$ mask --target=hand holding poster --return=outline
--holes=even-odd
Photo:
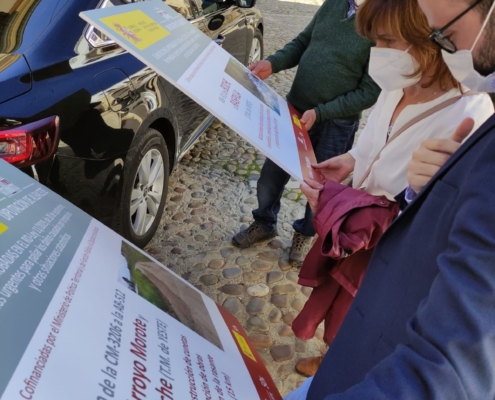
[[[150,1],[115,7],[94,10],[81,13],[81,17],[104,33],[182,91],[231,128],[300,182],[308,178],[319,180],[319,176],[312,171],[311,164],[316,162],[309,137],[299,118],[298,112],[262,81],[256,77],[242,64],[171,8],[161,1]]]
[[[19,170],[0,160],[0,351],[2,362],[0,377],[0,399],[5,400],[142,400],[152,399],[183,400],[189,399],[281,400],[274,383],[238,321],[231,315],[198,290],[111,230],[33,180]]]

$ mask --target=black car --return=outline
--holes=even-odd
[[[102,7],[118,6],[135,0],[0,0],[0,157],[18,167],[139,246],[146,245],[157,229],[166,201],[169,173],[211,122],[213,117],[189,98],[79,17],[81,11]],[[166,0],[168,4],[245,65],[263,57],[263,22],[259,11],[253,7],[254,0],[180,0]]]

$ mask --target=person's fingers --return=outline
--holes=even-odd
[[[306,185],[300,185],[300,189],[302,192],[308,199],[311,198],[315,190],[310,187]]]
[[[471,118],[465,118],[458,127],[455,132],[451,137],[452,140],[458,143],[462,143],[465,138],[470,134],[474,127],[475,121]]]
[[[312,179],[308,178],[303,181],[311,188],[320,191],[324,188],[324,185],[323,185]]]
[[[300,185],[300,188],[304,195],[305,195],[309,205],[312,210],[314,211],[317,209],[318,205],[319,191],[314,189],[306,185]]]
[[[449,138],[450,139],[430,139],[426,140],[421,143],[420,150],[423,149],[433,152],[439,152],[451,155],[461,147],[459,143]]]
[[[409,185],[414,192],[417,193],[425,186],[427,185],[431,178],[432,177],[419,175],[415,175],[411,177],[408,177],[408,181]]]
[[[332,159],[329,159],[320,163],[310,165],[315,169],[318,170],[318,169],[322,169],[326,168],[331,167],[333,163]]]
[[[415,162],[435,165],[441,167],[447,162],[450,157],[451,153],[435,151],[424,148],[421,148],[416,151],[413,154],[411,162],[411,165],[414,165]]]
[[[257,68],[258,64],[259,66],[259,61],[257,61],[253,63],[248,66],[248,68],[251,72],[252,71]]]
[[[418,175],[433,177],[438,171],[443,164],[443,163],[434,164],[418,162],[416,161],[412,161],[409,168],[409,171],[411,174]]]

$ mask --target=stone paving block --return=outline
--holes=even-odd
[[[247,294],[254,297],[262,297],[266,296],[269,292],[270,290],[268,286],[264,284],[257,284],[247,288]]]
[[[228,257],[233,253],[234,253],[234,249],[229,247],[230,248],[224,248],[220,250],[221,255],[223,258],[227,258]]]
[[[176,214],[172,217],[172,220],[177,221],[184,219],[184,217],[187,215],[183,212],[180,212]]]
[[[161,253],[163,249],[162,247],[155,246],[146,249],[146,252],[152,255],[156,255],[161,254]],[[174,243],[173,241],[172,243]]]
[[[225,261],[220,259],[212,259],[208,264],[208,268],[213,269],[220,269],[225,265]]]
[[[216,284],[219,280],[217,276],[212,274],[207,274],[200,277],[200,281],[205,285],[208,286]]]
[[[279,239],[274,239],[268,243],[268,247],[270,247],[272,249],[283,249],[283,242]]]
[[[197,217],[193,217],[191,218],[187,218],[183,221],[187,224],[193,224],[197,225],[201,223],[201,219],[200,219]]]
[[[247,306],[246,307],[247,312],[251,315],[255,316],[261,314],[264,310],[266,306],[266,302],[263,299],[254,297],[252,298],[251,298]]]
[[[299,273],[295,271],[288,271],[286,275],[287,279],[295,283],[297,283],[299,278]]]
[[[228,284],[219,288],[219,290],[228,295],[238,296],[242,294],[244,290],[244,286],[236,284]]]
[[[283,274],[281,271],[272,271],[267,274],[267,282],[268,284],[272,284],[277,282],[283,279],[284,275]]]
[[[299,312],[302,310],[306,302],[304,300],[297,298],[291,303],[291,307],[295,310]]]
[[[294,350],[292,346],[290,345],[277,345],[270,348],[270,352],[274,360],[274,361],[279,362],[287,361],[291,359],[294,355]]]
[[[267,332],[269,331],[269,327],[268,323],[261,318],[257,316],[253,317],[251,317],[248,321],[248,326],[254,330],[262,332]]]
[[[270,269],[271,269],[271,263],[261,260],[257,260],[251,264],[251,268],[252,268],[255,270],[262,271],[266,271]]]
[[[227,279],[233,278],[239,276],[242,272],[240,268],[228,268],[222,271],[223,276]]]
[[[254,346],[264,348],[269,348],[273,345],[273,341],[271,337],[270,336],[266,334],[256,333],[252,333],[248,335],[254,345]]]
[[[286,364],[279,367],[279,368],[277,371],[278,374],[283,377],[287,376],[293,373],[294,371],[294,369],[290,364]]]
[[[240,257],[237,257],[235,263],[240,266],[245,265],[249,263],[249,261],[246,257],[242,256],[238,256]]]
[[[241,311],[242,305],[238,298],[232,297],[230,297],[223,302],[223,306],[228,311],[233,314],[236,315]]]
[[[296,312],[290,312],[286,314],[285,314],[282,319],[286,324],[290,326],[296,317],[297,317],[298,313]]]
[[[295,345],[295,351],[299,353],[305,353],[307,350],[307,341],[299,339],[297,339]]]
[[[271,262],[279,260],[280,256],[278,252],[273,250],[268,250],[258,254],[258,258],[261,260]]]
[[[273,287],[271,291],[275,294],[293,294],[297,293],[297,288],[295,285],[291,284],[281,284],[283,285],[278,285]]]
[[[289,296],[284,294],[285,295],[282,295],[272,294],[271,299],[271,303],[276,306],[282,308],[288,307],[289,305]]]
[[[191,215],[195,216],[202,215],[206,214],[208,212],[207,209],[201,208],[197,208],[199,209],[194,209],[191,213]]]
[[[279,267],[282,271],[286,271],[292,269],[292,265],[290,264],[287,258],[280,258],[278,262]]]
[[[285,326],[281,328],[278,333],[280,337],[289,337],[294,336],[294,332],[292,330],[289,326]]]
[[[279,322],[281,320],[282,316],[282,312],[277,308],[272,308],[272,309],[269,314],[268,319],[269,317],[270,322],[275,323]]]
[[[258,272],[246,272],[243,274],[243,278],[245,282],[254,282],[260,279],[261,277],[260,273]]]

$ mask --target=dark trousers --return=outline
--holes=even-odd
[[[291,176],[269,159],[266,159],[261,171],[257,186],[258,209],[253,211],[253,218],[267,231],[271,231],[276,228],[277,222],[277,215],[280,209],[280,201],[286,185]],[[318,163],[322,162],[328,159],[348,152],[352,148],[355,134],[359,126],[359,121],[351,121],[340,119],[333,119],[314,124],[309,134],[315,153],[316,159]],[[315,231],[313,221],[313,212],[307,203],[304,218],[297,220],[293,223],[294,230],[305,236],[315,236]]]

